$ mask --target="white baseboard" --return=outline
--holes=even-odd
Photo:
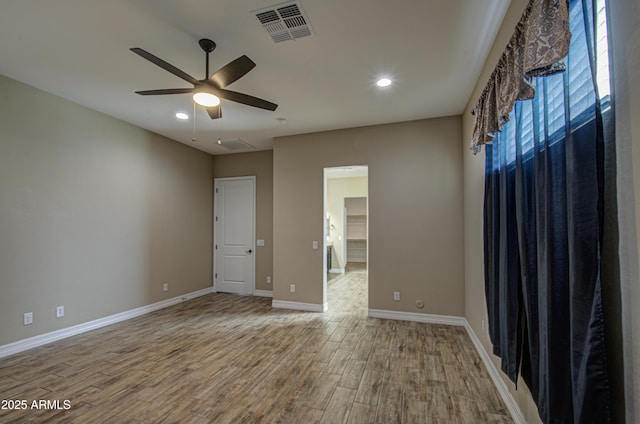
[[[254,296],[264,297],[268,297],[272,298],[273,297],[273,293],[272,291],[264,290],[254,290]]]
[[[345,274],[345,269],[335,268],[331,268],[329,271],[329,273],[344,274]]]
[[[384,310],[368,309],[368,316],[374,318],[421,322],[425,323],[450,325],[459,326],[464,326],[466,321],[465,318],[454,316],[440,315],[417,313],[403,312]]]
[[[328,303],[320,304],[316,304],[297,302],[276,300],[272,300],[272,308],[288,309],[305,311],[314,312],[326,312],[328,309]]]
[[[527,423],[516,401],[508,389],[503,379],[501,378],[500,373],[495,366],[493,362],[467,320],[464,318],[464,326],[471,339],[489,374],[500,395],[516,424],[525,424]]]
[[[182,295],[144,306],[87,322],[62,329],[39,335],[0,346],[0,358],[12,355],[59,340],[123,321],[174,305],[184,301],[205,295],[213,292],[212,286],[198,291]]]

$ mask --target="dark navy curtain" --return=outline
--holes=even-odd
[[[571,45],[564,72],[531,80],[537,92],[534,99],[517,103],[509,121],[491,144],[486,146],[486,170],[484,216],[485,287],[489,321],[489,331],[495,354],[501,358],[502,370],[516,383],[520,374],[531,390],[544,423],[606,423],[611,421],[609,388],[601,291],[601,252],[603,240],[604,146],[601,104],[596,83],[595,25],[595,0],[574,0],[570,6]]]

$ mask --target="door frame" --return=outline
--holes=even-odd
[[[247,180],[252,182],[253,201],[252,220],[252,235],[250,248],[253,250],[250,261],[252,269],[251,288],[251,295],[255,295],[256,288],[255,290],[256,271],[255,273],[257,252],[256,249],[256,181],[256,176],[241,176],[239,177],[230,177],[214,178],[213,185],[213,196],[214,204],[212,220],[213,222],[213,238],[212,283],[213,293],[217,292],[216,287],[216,272],[217,263],[216,259],[217,253],[216,245],[218,244],[216,226],[217,228],[218,222],[216,219],[219,205],[216,201],[217,196],[218,182],[230,181]]]

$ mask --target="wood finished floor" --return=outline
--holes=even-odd
[[[366,273],[353,272],[332,279],[329,284],[330,312],[322,314],[271,309],[271,299],[220,294],[208,295],[134,319],[60,341],[0,360],[0,399],[8,400],[70,400],[69,410],[46,410],[0,411],[0,423],[339,423],[512,423],[511,419],[464,328],[366,318]]]

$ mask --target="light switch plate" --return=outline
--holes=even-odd
[[[312,244],[313,249],[318,249],[318,241],[313,241]]]
[[[262,239],[258,239],[256,244],[258,245],[256,246],[261,246],[261,247],[265,245],[265,241]]]

